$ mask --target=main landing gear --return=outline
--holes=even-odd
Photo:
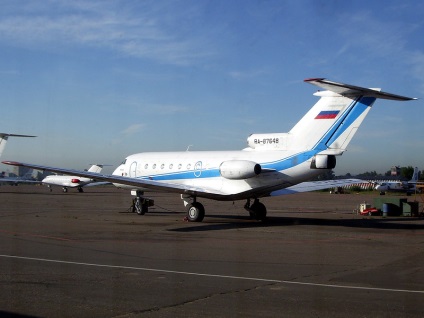
[[[186,220],[190,222],[202,222],[205,216],[205,208],[201,203],[196,201],[196,197],[188,195],[181,195],[181,199],[182,199],[187,210]],[[147,213],[149,207],[154,205],[154,200],[143,197],[144,193],[138,190],[134,190],[130,192],[135,197],[131,207],[132,211],[140,215],[143,215]],[[264,204],[258,201],[260,199],[254,199],[251,205],[251,199],[248,199],[244,207],[249,213],[251,218],[256,220],[263,221],[266,219],[267,210]]]
[[[249,198],[244,207],[249,213],[250,217],[253,219],[261,221],[265,221],[267,212],[265,205],[263,203],[259,202],[259,199],[254,199],[254,201],[252,205]]]
[[[200,203],[196,201],[196,197],[181,195],[181,197],[184,202],[184,204],[187,208],[187,213],[186,220],[193,222],[201,222],[205,215],[205,211],[204,206]],[[259,199],[254,199],[253,204],[251,204],[251,200],[248,199],[244,207],[247,211],[248,210],[251,218],[257,220],[261,221],[265,221],[267,213],[266,207],[263,203],[259,202]]]
[[[201,222],[204,218],[205,214],[205,210],[203,205],[201,203],[196,201],[196,197],[181,195],[181,198],[184,202],[185,207],[186,206],[187,210],[187,214],[186,219],[191,222]]]
[[[84,192],[82,187],[80,186],[78,187],[77,188],[78,192],[80,193]],[[68,188],[67,187],[63,187],[62,190],[65,194],[66,193],[68,192]],[[50,191],[51,193],[52,191],[52,190],[50,186],[49,185]]]

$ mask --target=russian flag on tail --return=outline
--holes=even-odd
[[[317,119],[332,119],[336,118],[339,112],[338,110],[332,110],[328,111],[322,111],[314,118]]]

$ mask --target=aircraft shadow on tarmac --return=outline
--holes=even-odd
[[[25,315],[23,314],[5,311],[0,311],[0,317],[9,318],[37,318],[40,316]]]
[[[287,226],[303,226],[307,225],[318,226],[331,226],[340,227],[363,228],[369,228],[391,230],[424,230],[424,224],[413,223],[420,219],[412,217],[378,218],[338,219],[334,219],[303,217],[268,217],[265,222],[256,222],[250,219],[246,216],[214,215],[212,216],[206,216],[210,219],[228,219],[228,222],[210,223],[205,222],[196,224],[190,227],[184,227],[169,229],[169,231],[184,232],[211,231],[234,229],[243,228],[274,227],[278,226],[282,227]]]

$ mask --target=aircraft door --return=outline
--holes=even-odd
[[[203,162],[200,161],[196,162],[196,163],[194,167],[194,174],[196,178],[200,177],[202,172],[202,163]]]
[[[135,161],[132,163],[131,163],[129,171],[129,176],[132,177],[136,177],[137,171],[136,173],[137,169],[137,162]]]

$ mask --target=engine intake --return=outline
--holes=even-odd
[[[243,160],[231,160],[222,162],[219,168],[221,176],[227,179],[237,180],[248,179],[256,176],[260,174],[262,170],[260,164],[251,161]]]

